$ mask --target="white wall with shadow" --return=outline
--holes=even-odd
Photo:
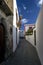
[[[36,22],[36,47],[40,60],[42,65],[43,65],[43,4],[42,7],[39,13],[39,15]]]

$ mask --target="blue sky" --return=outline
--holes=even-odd
[[[24,29],[24,24],[35,24],[36,22],[36,20],[38,16],[41,6],[42,2],[42,0],[16,0],[17,2],[17,4],[19,15],[23,16],[22,17],[22,21],[21,19],[22,25],[20,29]]]

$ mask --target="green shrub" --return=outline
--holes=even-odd
[[[28,35],[32,35],[33,33],[33,29],[28,29],[28,31],[24,34]]]

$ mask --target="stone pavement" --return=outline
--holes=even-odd
[[[17,49],[15,53],[10,56],[6,61],[1,64],[0,65],[41,65],[39,58],[37,54],[37,52],[35,48],[27,41],[25,39],[21,39]]]

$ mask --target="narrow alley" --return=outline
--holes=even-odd
[[[2,65],[41,65],[39,58],[37,54],[37,52],[35,48],[27,41],[24,39],[20,39],[20,42],[14,54],[9,57],[6,61],[1,64]]]

